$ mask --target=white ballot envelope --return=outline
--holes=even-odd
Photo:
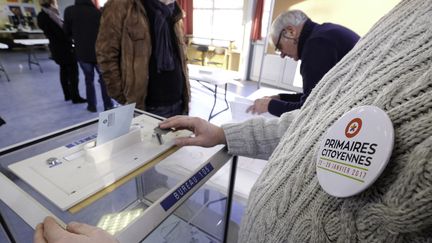
[[[97,136],[96,143],[96,147],[129,132],[130,127],[135,107],[135,103],[125,105],[117,108],[99,113],[99,119]]]

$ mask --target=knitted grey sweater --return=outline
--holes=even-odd
[[[372,29],[317,85],[300,111],[285,114],[278,120],[254,119],[241,124],[223,125],[230,153],[270,159],[252,190],[240,232],[240,242],[296,242],[432,242],[432,0],[404,0],[376,24]],[[383,173],[373,185],[358,195],[343,199],[330,196],[320,188],[316,175],[316,155],[322,138],[328,128],[343,114],[353,108],[362,105],[375,105],[387,112],[395,128],[395,144],[390,161]]]

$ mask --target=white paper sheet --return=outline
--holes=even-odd
[[[133,116],[133,114],[135,107],[135,103],[127,105],[121,106],[111,110],[106,111],[99,113],[98,133],[96,142],[96,146],[101,145],[113,139],[125,134],[129,132],[130,127]]]
[[[246,111],[252,104],[253,106],[254,100],[247,98],[239,97],[235,97],[234,101],[230,101],[230,104],[232,116],[232,121],[229,122],[241,122],[255,117],[262,116],[266,118],[276,118],[278,117],[274,116],[267,112],[264,113],[259,115],[257,114],[247,113]]]

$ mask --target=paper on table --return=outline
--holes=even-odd
[[[257,114],[247,113],[246,110],[252,105],[253,105],[254,101],[250,99],[242,97],[235,97],[234,101],[230,101],[230,105],[232,114],[232,121],[230,122],[241,122],[255,117],[262,116],[268,118],[276,118],[276,117],[267,112],[264,113],[259,115]]]
[[[96,147],[129,132],[130,127],[133,116],[133,114],[135,107],[135,103],[132,104],[121,106],[117,108],[99,113],[98,133],[96,143]]]

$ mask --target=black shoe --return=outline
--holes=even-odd
[[[110,106],[112,107],[106,107],[105,106],[104,111],[106,111],[116,108],[115,106]]]
[[[97,110],[95,107],[87,106],[87,110],[94,113],[98,111]]]
[[[65,97],[64,100],[67,101],[71,100],[71,98],[69,97]]]
[[[75,104],[86,103],[87,101],[87,100],[80,97],[78,98],[73,100],[72,103]]]
[[[0,126],[4,125],[5,124],[7,123],[0,117]]]

